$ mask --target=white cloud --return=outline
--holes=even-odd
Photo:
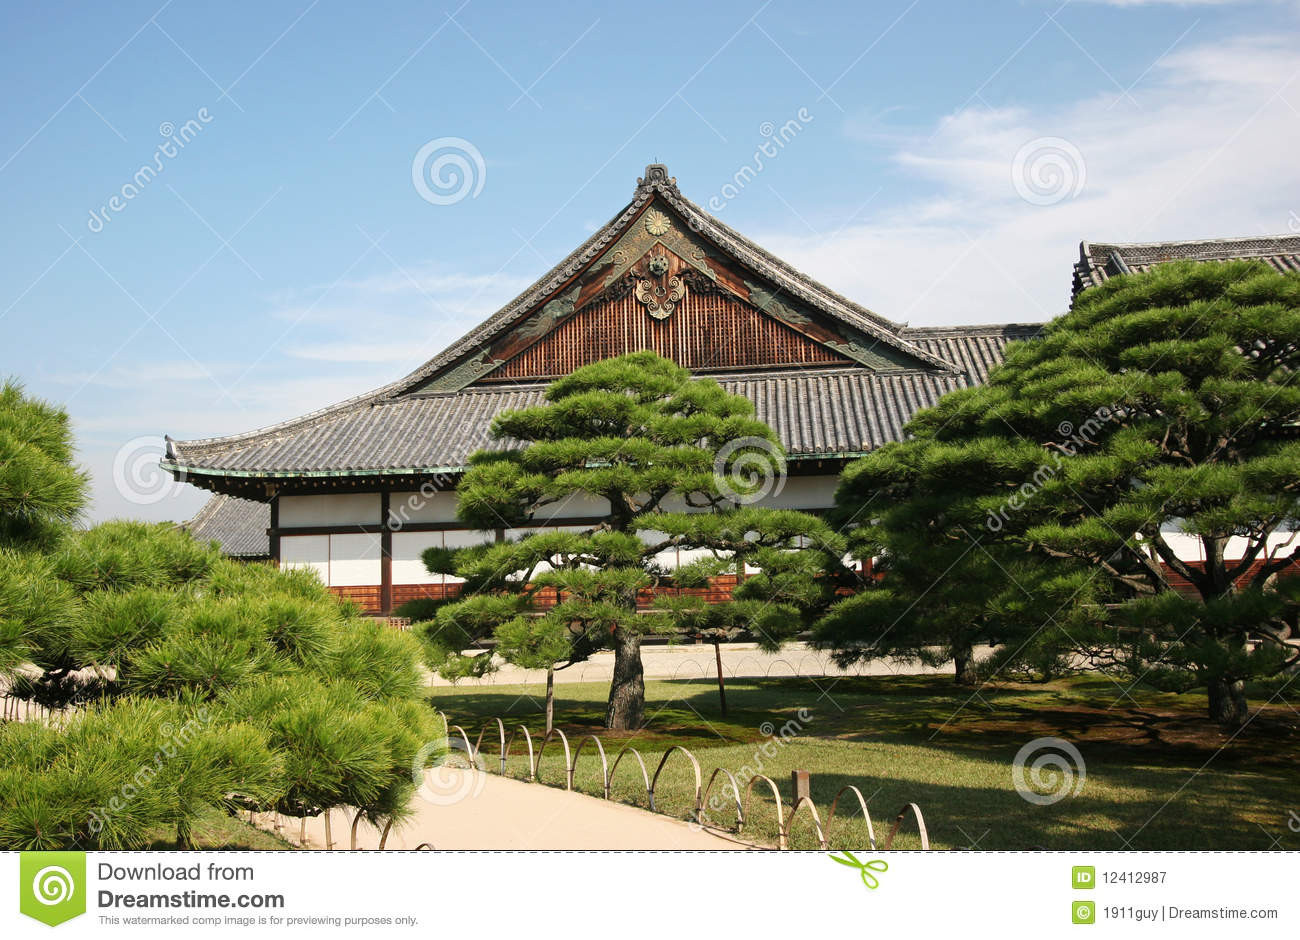
[[[104,411],[92,405],[77,408],[76,432],[84,447],[79,459],[92,471],[93,519],[122,515],[151,519],[187,519],[204,497],[191,486],[156,502],[134,503],[114,479],[113,467],[123,448],[142,438],[168,434],[185,439],[245,432],[311,412],[379,387],[397,379],[449,345],[531,283],[531,279],[509,274],[460,274],[427,263],[308,290],[282,291],[272,296],[260,330],[247,337],[246,358],[237,363],[200,363],[188,360],[124,362],[97,372],[71,373],[49,377],[72,388],[72,400],[90,398],[92,388],[108,388],[117,392],[112,410]]]
[[[475,302],[482,298],[484,303],[492,304],[495,298],[518,292],[532,282],[528,279],[502,273],[492,274],[471,274],[443,271],[431,265],[421,265],[361,279],[341,282],[338,286],[342,288],[383,293],[419,293],[451,306]]]
[[[446,271],[431,263],[407,266],[302,292],[283,292],[275,297],[269,319],[276,324],[268,329],[268,340],[272,348],[299,359],[348,363],[397,363],[411,369],[438,352],[492,314],[533,282],[531,277],[503,273],[473,274]]]
[[[949,116],[920,133],[883,135],[876,121],[845,127],[851,138],[890,145],[898,168],[931,191],[838,231],[817,237],[755,233],[766,247],[887,317],[922,324],[1043,320],[1064,310],[1080,240],[1135,241],[1286,232],[1300,201],[1300,173],[1294,155],[1300,147],[1300,61],[1294,55],[1297,35],[1237,39],[1180,50],[1156,65],[1127,101],[1116,91],[1100,92],[1041,112],[1019,108],[973,107]],[[1042,207],[1019,196],[1011,174],[1015,157],[1030,141],[1063,138],[1082,158],[1082,165],[1063,168],[1085,178],[1079,195]]]
[[[119,390],[135,390],[148,385],[184,383],[210,383],[240,370],[234,363],[203,363],[188,359],[172,361],[150,361],[131,364],[116,364],[95,372],[87,371],[63,373],[47,377],[47,381],[78,387],[94,386]]]

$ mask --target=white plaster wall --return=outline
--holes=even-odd
[[[392,535],[392,584],[441,584],[445,580],[443,575],[430,573],[424,565],[420,555],[429,547],[443,547],[443,534],[440,530],[433,532],[397,532]]]
[[[1187,534],[1181,531],[1177,520],[1163,525],[1161,531],[1165,541],[1169,543],[1180,560],[1201,562],[1205,560],[1204,547],[1199,537]],[[1267,551],[1285,555],[1300,544],[1300,535],[1290,530],[1272,532],[1267,541]],[[1251,540],[1241,537],[1231,537],[1224,548],[1224,558],[1230,561],[1242,558]]]
[[[311,568],[316,570],[323,584],[329,585],[329,535],[312,535],[310,536],[283,536],[280,540],[280,566],[284,571],[299,568]]]
[[[812,476],[793,476],[787,478],[781,491],[758,501],[756,505],[763,508],[800,509],[824,509],[834,505],[834,494],[839,482],[839,474]]]
[[[834,493],[840,479],[837,473],[811,476],[791,476],[786,478],[780,487],[780,491],[771,493],[755,503],[757,507],[809,510],[830,508],[834,502]],[[662,506],[665,511],[676,512],[706,511],[688,506],[684,498],[675,495],[664,499]]]
[[[510,541],[517,541],[528,536],[538,533],[556,531],[558,527],[548,526],[540,526],[505,529],[505,538]],[[537,566],[535,573],[540,573],[552,570],[550,565],[543,562]],[[522,570],[513,573],[509,576],[511,580],[516,580],[523,574]]]
[[[1275,553],[1277,557],[1284,557],[1292,552],[1300,543],[1300,534],[1294,531],[1289,530],[1273,532],[1266,541],[1267,553]],[[1225,550],[1225,556],[1230,559],[1242,557],[1249,543],[1247,539],[1238,537],[1230,538]],[[1266,553],[1261,553],[1260,560],[1264,558]]]
[[[354,533],[350,534],[333,534],[329,536],[330,544],[329,585],[334,586],[348,586],[377,585],[381,583],[381,543],[379,534]]]
[[[360,524],[378,525],[380,521],[381,498],[379,493],[357,494],[293,495],[279,497],[279,526],[284,527]]]
[[[535,514],[534,518],[540,522],[548,522],[556,519],[593,517],[607,514],[609,510],[609,502],[586,494],[575,493],[555,503],[544,507]]]
[[[327,585],[339,586],[379,585],[380,581],[380,537],[376,534],[344,533],[331,535],[281,536],[281,564],[282,568],[313,567]],[[382,499],[378,493],[281,496],[279,512],[281,527],[377,524]],[[453,548],[493,541],[493,533],[464,530],[448,530],[444,532],[395,532],[393,536],[393,584],[459,583],[459,578],[427,573],[419,556],[425,548],[437,545]],[[431,493],[408,492],[390,494],[390,513],[402,523],[448,522],[455,521],[456,494],[453,490]],[[782,491],[757,503],[768,508],[818,509],[832,505],[837,475],[787,478]],[[608,503],[580,495],[539,512],[538,522],[604,514]],[[670,570],[707,552],[670,550],[656,560]],[[518,538],[528,533],[566,528],[582,532],[583,527],[549,525],[507,530],[507,538]],[[662,533],[642,533],[647,542],[661,539]],[[665,506],[666,510],[687,508],[678,500]]]
[[[454,490],[430,491],[421,492],[395,492],[390,494],[390,515],[400,523],[444,523],[456,521],[457,496]]]
[[[653,557],[656,563],[667,570],[674,570],[679,565],[679,551],[675,548],[671,548],[658,553]],[[643,543],[647,545],[655,544],[667,538],[667,533],[655,530],[639,530],[637,534]]]

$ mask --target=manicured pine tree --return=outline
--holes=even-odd
[[[73,464],[74,450],[70,424],[66,412],[55,406],[24,395],[21,384],[7,379],[0,387],[0,547],[22,547],[40,543],[47,545],[79,517],[87,502],[87,475]]]
[[[697,625],[702,600],[655,590],[701,584],[781,541],[792,548],[797,537],[777,534],[779,517],[745,505],[784,471],[784,457],[773,431],[754,417],[753,404],[653,353],[639,352],[585,366],[549,386],[544,405],[498,415],[491,428],[499,449],[476,452],[458,488],[460,520],[483,531],[535,526],[569,515],[595,516],[581,526],[533,533],[519,539],[424,555],[430,570],[464,577],[461,599],[445,606],[421,629],[443,674],[480,674],[490,667],[489,655],[460,656],[473,640],[495,636],[501,654],[527,665],[571,661],[601,648],[614,650],[614,668],[604,724],[611,729],[637,729],[644,720],[643,638],[650,635],[679,635]],[[799,627],[791,617],[781,618],[772,603],[738,597],[733,615],[775,644]],[[663,558],[679,550],[704,549],[697,561],[675,571]],[[808,525],[819,521],[801,514],[785,514],[786,529],[796,516]]]
[[[0,723],[0,750],[9,757],[0,776],[0,848],[141,847],[170,829],[181,846],[191,845],[193,820],[213,808],[320,810],[339,805],[354,806],[377,824],[400,820],[409,810],[418,763],[438,756],[436,716],[421,697],[418,643],[408,636],[352,616],[313,575],[233,562],[171,525],[113,521],[80,532],[70,527],[84,503],[85,477],[72,467],[66,415],[50,406],[27,399],[11,384],[0,391],[0,670],[7,671],[5,690],[53,707],[74,706],[54,723]]]
[[[990,528],[987,493],[999,480],[1031,477],[1044,457],[1039,447],[1019,440],[974,445],[959,453],[921,434],[883,447],[846,468],[837,491],[833,521],[845,529],[852,556],[873,559],[873,579],[862,589],[835,601],[814,628],[814,644],[830,650],[841,665],[883,658],[915,662],[937,669],[951,663],[956,683],[971,686],[987,675],[1009,673],[1028,678],[1048,678],[1064,670],[1067,653],[1059,646],[1066,624],[1096,616],[1095,591],[1081,567],[1027,563],[1022,549],[1001,538],[1022,519],[1001,519]],[[1062,628],[1047,632],[1039,628],[1054,619]],[[976,389],[969,396],[977,401],[984,392]],[[981,660],[980,647],[994,647]]]
[[[1071,311],[1049,324],[1043,338],[1015,345],[984,388],[955,392],[910,422],[914,454],[896,474],[876,463],[886,483],[853,493],[856,503],[899,482],[915,513],[956,488],[967,502],[957,523],[972,531],[983,514],[981,545],[1001,560],[1009,550],[1051,583],[1067,583],[1083,565],[1089,575],[1059,609],[1076,617],[1070,628],[1048,618],[1038,624],[1056,648],[1069,647],[1102,668],[1172,692],[1205,687],[1212,719],[1236,727],[1247,719],[1245,682],[1277,675],[1300,662],[1296,633],[1298,536],[1300,477],[1300,275],[1278,273],[1259,262],[1167,263],[1148,273],[1118,277],[1082,294]],[[989,577],[961,587],[980,590],[981,608],[1005,606],[1009,579]],[[1191,547],[1202,560],[1185,560]]]

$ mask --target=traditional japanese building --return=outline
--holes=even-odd
[[[651,349],[749,399],[786,447],[790,477],[762,505],[815,510],[828,508],[843,464],[899,437],[910,416],[952,390],[983,381],[1010,341],[1035,335],[1037,324],[911,328],[862,307],[790,267],[684,198],[663,165],[654,164],[638,182],[632,199],[612,220],[527,290],[465,336],[406,376],[373,392],[273,426],[227,437],[169,443],[163,466],[179,478],[217,494],[187,526],[196,537],[217,540],[228,554],[315,568],[327,585],[378,613],[412,598],[444,596],[456,590],[456,578],[425,572],[419,554],[430,545],[455,547],[493,538],[496,533],[468,531],[456,519],[455,483],[472,451],[490,445],[489,421],[503,410],[539,404],[547,382],[582,365],[631,351]],[[1177,242],[1152,247],[1084,243],[1075,273],[1075,293],[1125,270],[1183,256]],[[1300,268],[1300,239],[1286,251],[1281,239],[1264,239],[1270,246],[1240,247],[1251,240],[1232,241],[1232,257],[1268,255]],[[539,526],[582,525],[582,506],[536,521]]]
[[[911,329],[850,301],[779,260],[684,198],[663,165],[650,165],[637,184],[632,200],[614,218],[527,290],[450,347],[399,380],[370,393],[267,428],[220,438],[169,442],[164,466],[178,478],[217,494],[188,525],[197,537],[218,540],[229,554],[315,568],[328,585],[373,611],[386,611],[408,599],[454,591],[454,578],[426,573],[419,556],[430,545],[459,546],[494,537],[495,533],[469,532],[455,520],[455,481],[472,451],[490,445],[489,421],[502,410],[538,404],[547,382],[595,360],[649,348],[753,400],[759,418],[773,426],[789,454],[789,478],[764,504],[814,510],[829,508],[843,463],[898,437],[911,414],[953,389],[982,381],[1012,339],[1033,335],[1033,325]],[[563,518],[537,519],[538,525],[582,524],[580,507]]]

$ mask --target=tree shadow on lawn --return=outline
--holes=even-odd
[[[571,737],[594,733],[611,746],[633,741],[640,750],[657,742],[666,747],[677,742],[697,750],[765,740],[764,728],[777,734],[784,727],[804,736],[843,741],[914,744],[978,758],[1008,747],[1012,755],[1022,745],[1041,737],[1060,737],[1086,749],[1094,758],[1193,769],[1207,761],[1297,774],[1294,757],[1300,749],[1300,717],[1284,703],[1263,707],[1240,733],[1228,734],[1203,716],[1203,697],[1133,691],[1135,702],[1117,699],[1112,682],[1072,680],[1040,685],[1010,684],[983,687],[975,694],[942,676],[886,676],[882,677],[737,679],[728,683],[728,716],[720,715],[716,685],[711,679],[651,680],[647,683],[646,725],[637,732],[614,732],[603,729],[604,699],[594,697],[601,686],[556,687],[555,723]],[[511,729],[522,722],[537,736],[543,724],[543,699],[525,693],[482,687],[440,688],[429,699],[473,737],[497,716]]]
[[[712,715],[695,709],[694,700],[708,696],[694,693],[679,696],[667,701],[650,698],[646,704],[647,723],[638,731],[612,731],[604,728],[605,701],[582,697],[568,697],[557,687],[555,705],[555,725],[571,739],[590,734],[600,737],[607,748],[633,742],[640,751],[656,743],[664,745],[683,744],[693,748],[722,746],[759,740],[762,736],[759,726],[768,715],[734,714],[724,719],[716,710],[716,692]],[[489,727],[487,738],[496,734],[495,717],[503,720],[508,736],[522,723],[536,739],[541,736],[544,725],[544,699],[512,692],[489,691],[483,687],[442,687],[429,697],[430,704],[448,717],[449,723],[463,726],[472,741],[484,725]]]
[[[1266,710],[1233,741],[1199,714],[1203,701],[1164,695],[1135,695],[1139,702],[1108,706],[1116,696],[1089,682],[985,688],[978,700],[943,677],[870,677],[839,680],[825,697],[829,680],[792,678],[736,680],[728,684],[729,717],[719,715],[716,685],[706,680],[649,681],[646,728],[634,733],[604,731],[601,686],[557,687],[556,721],[576,746],[582,734],[597,734],[609,752],[627,742],[639,748],[653,772],[661,753],[678,742],[695,751],[706,779],[720,763],[736,774],[756,756],[755,745],[774,739],[760,730],[766,722],[776,734],[793,719],[791,745],[756,769],[777,781],[789,812],[790,769],[810,769],[814,800],[824,820],[837,791],[855,785],[869,802],[881,846],[896,813],[908,801],[922,806],[934,845],[951,848],[1120,850],[1126,847],[1149,849],[1237,849],[1300,848],[1300,841],[1285,825],[1300,778],[1294,762],[1296,730],[1285,706]],[[1076,744],[1089,774],[1081,791],[1049,806],[1034,805],[1017,794],[1010,774],[1018,749],[1039,737],[1062,737]],[[496,737],[494,717],[502,717],[509,735],[520,723],[540,738],[543,700],[507,687],[440,688],[430,699],[474,739],[486,724],[485,750]],[[846,794],[831,832],[833,846],[867,845],[854,800]],[[661,794],[662,808],[691,804],[689,768],[670,763]],[[759,786],[751,803],[749,832],[775,811]],[[800,813],[795,846],[812,847],[809,822]],[[897,847],[917,847],[913,822],[907,822]],[[578,774],[587,779],[597,756],[588,748]],[[722,812],[724,827],[734,821],[734,806]]]
[[[1204,716],[1204,696],[1132,692],[1128,700],[1116,695],[1114,684],[1078,679],[1037,685],[1007,683],[975,690],[959,687],[943,677],[854,677],[838,680],[791,678],[757,680],[763,687],[728,689],[732,722],[773,721],[779,725],[806,709],[810,716],[803,733],[849,741],[888,740],[948,747],[967,747],[986,754],[988,747],[1015,742],[1016,747],[1037,737],[1059,737],[1123,759],[1157,760],[1181,765],[1208,760],[1292,769],[1300,749],[1300,713],[1284,702],[1264,705],[1262,695],[1253,703],[1250,723],[1236,732],[1227,732]],[[717,696],[701,692],[685,700],[708,719]]]
[[[1190,778],[1188,773],[1170,768],[1141,768],[1140,783],[1126,769],[1111,783],[1111,767],[1097,766],[1077,793],[1050,805],[1037,805],[1022,798],[1008,782],[1007,787],[958,785],[907,779],[826,773],[812,775],[812,796],[824,821],[835,793],[848,784],[859,788],[871,809],[878,847],[883,845],[897,814],[909,802],[922,808],[932,846],[976,850],[1259,850],[1300,848],[1300,839],[1286,828],[1284,808],[1251,792],[1248,784],[1219,775]],[[841,800],[828,834],[832,847],[868,845],[856,800]],[[915,822],[910,815],[902,825],[895,848],[919,848]],[[802,818],[795,824],[795,847],[816,848],[809,820]],[[1140,786],[1143,796],[1134,799],[1133,789]]]

